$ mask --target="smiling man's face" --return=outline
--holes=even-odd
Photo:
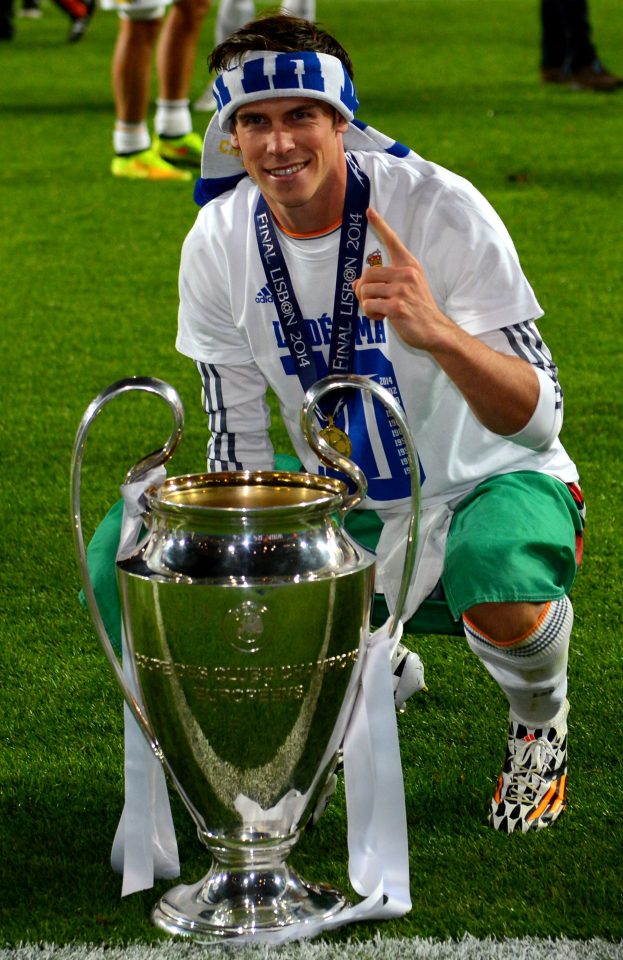
[[[231,136],[232,144],[241,151],[243,163],[249,175],[257,184],[278,221],[290,231],[303,233],[316,232],[333,223],[342,216],[346,179],[346,166],[342,136],[349,124],[332,107],[321,101],[305,98],[279,98],[262,100],[239,108]]]

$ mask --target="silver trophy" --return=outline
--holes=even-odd
[[[322,798],[334,771],[357,692],[365,650],[374,585],[374,559],[344,532],[343,516],[366,496],[366,481],[360,469],[319,437],[315,413],[319,400],[332,390],[361,389],[377,397],[400,429],[410,461],[413,508],[402,588],[389,630],[395,633],[413,569],[419,507],[419,476],[416,455],[401,408],[387,391],[368,379],[352,375],[321,380],[307,393],[301,417],[305,438],[322,462],[348,477],[348,484],[332,477],[291,472],[233,472],[172,477],[145,491],[143,519],[148,533],[132,556],[116,563],[127,645],[139,697],[129,687],[100,616],[87,565],[80,510],[81,469],[88,429],[104,405],[121,394],[139,389],[162,397],[171,407],[175,426],[165,446],[134,465],[125,483],[138,483],[149,470],[168,461],[182,436],[183,410],[178,394],[167,384],[151,378],[133,378],[115,383],[90,403],[77,432],[72,459],[72,520],[84,592],[97,632],[123,694],[151,748],[185,804],[213,861],[208,874],[194,885],[178,885],[163,896],[152,912],[153,923],[170,933],[203,942],[253,942],[291,925],[294,937],[305,936],[310,925],[340,912],[348,905],[339,890],[303,881],[286,863],[288,855]]]

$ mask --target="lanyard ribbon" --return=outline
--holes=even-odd
[[[370,198],[370,181],[350,155],[346,153],[347,179],[338,258],[328,370],[330,374],[351,373],[354,350],[357,316],[357,301],[352,284],[362,273],[367,224],[366,212]],[[260,195],[254,215],[254,219],[258,248],[281,328],[304,392],[308,390],[320,377],[304,318],[296,296],[272,216],[264,197]],[[338,410],[344,402],[342,397],[331,415],[321,406],[321,414],[327,418],[336,416]]]

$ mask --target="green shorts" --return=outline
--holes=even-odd
[[[559,598],[570,591],[576,575],[576,536],[582,536],[583,524],[579,510],[566,484],[545,474],[527,471],[494,476],[482,483],[461,501],[455,511],[449,532],[441,584],[453,618],[457,621],[463,612],[478,603],[489,602],[545,601]],[[368,548],[374,551],[383,525],[375,511],[355,511],[347,515],[345,524],[350,533]]]
[[[556,599],[570,592],[576,573],[576,534],[582,533],[582,519],[578,508],[566,484],[545,474],[525,471],[495,476],[482,483],[460,502],[454,513],[448,537],[442,582],[448,605],[455,619],[475,604],[487,602],[539,602]]]

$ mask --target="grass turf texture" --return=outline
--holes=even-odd
[[[557,359],[566,398],[565,443],[579,465],[589,505],[586,562],[573,593],[576,619],[570,668],[570,812],[551,830],[528,837],[495,835],[483,822],[503,751],[506,721],[503,699],[461,642],[434,636],[412,641],[425,660],[430,694],[419,698],[399,720],[410,830],[413,912],[398,921],[346,928],[330,938],[412,937],[529,936],[619,939],[623,934],[621,849],[622,779],[618,748],[622,670],[620,628],[621,414],[619,329],[622,301],[619,261],[622,93],[607,97],[539,84],[537,3],[494,0],[318,0],[319,18],[346,43],[355,59],[362,118],[472,180],[490,198],[507,224],[546,314],[540,326]],[[3,76],[0,105],[3,114],[0,253],[3,325],[3,502],[0,787],[0,943],[153,941],[159,938],[147,919],[152,902],[169,884],[120,900],[120,883],[107,864],[122,801],[121,700],[87,617],[77,603],[78,580],[69,524],[68,468],[76,425],[92,397],[115,379],[136,374],[162,377],[177,386],[187,407],[187,430],[171,473],[202,469],[205,435],[196,372],[174,349],[177,264],[181,242],[195,215],[190,185],[118,182],[109,174],[112,118],[109,70],[117,19],[100,11],[83,43],[66,45],[67,19],[46,3],[41,21],[16,20],[17,37],[0,47]],[[168,411],[151,397],[132,397],[109,406],[92,431],[84,472],[84,519],[91,531],[113,500],[127,468],[168,434]],[[291,859],[305,877],[348,887],[342,786],[318,828],[304,838]],[[592,0],[594,36],[604,61],[615,69],[623,35],[618,0]],[[195,880],[209,865],[180,802],[173,798],[185,881]],[[192,96],[201,93],[207,78],[202,65],[213,37],[213,12],[206,25]],[[283,432],[275,416],[274,443],[284,449]]]

